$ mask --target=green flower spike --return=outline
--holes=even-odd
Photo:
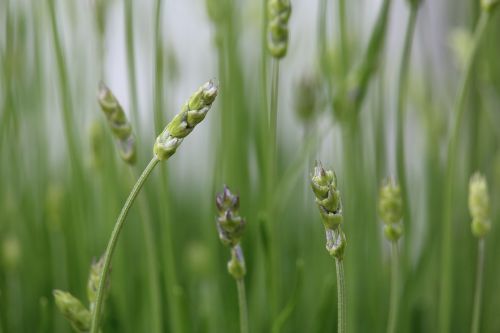
[[[89,310],[76,298],[69,293],[58,290],[54,290],[53,293],[55,300],[56,305],[64,317],[68,319],[74,329],[78,332],[87,332],[90,330],[91,320],[91,314]]]
[[[209,81],[199,88],[189,99],[183,106],[180,113],[176,115],[157,138],[154,147],[154,153],[159,160],[165,160],[174,154],[178,147],[186,136],[193,130],[195,126],[203,120],[210,109],[218,93],[218,87],[213,81]]]
[[[226,246],[231,247],[231,259],[228,263],[228,272],[236,279],[240,279],[245,275],[246,271],[243,253],[239,243],[245,227],[246,223],[245,219],[239,216],[239,196],[233,194],[227,186],[224,186],[224,190],[216,196],[216,206],[218,211],[217,224],[217,228],[221,242]]]
[[[468,200],[469,210],[472,217],[472,222],[471,227],[473,235],[479,238],[483,237],[487,234],[491,227],[490,220],[490,202],[488,193],[488,189],[485,177],[479,173],[475,173],[471,178],[469,184],[469,195]]]
[[[341,228],[343,221],[342,205],[341,200],[340,193],[337,188],[337,181],[335,173],[330,170],[325,170],[320,162],[316,162],[311,180],[311,186],[315,196],[315,200],[319,210],[325,230],[326,236],[326,249],[330,254],[338,259],[342,259],[346,245],[346,238],[344,233]]]
[[[288,22],[291,12],[291,7],[290,0],[269,0],[268,5],[268,49],[272,56],[276,58],[282,58],[286,55],[288,46],[288,38],[289,34],[288,27]]]
[[[133,134],[131,125],[128,121],[126,115],[118,101],[109,88],[101,81],[99,86],[98,101],[111,129],[113,134],[116,139],[117,145],[121,158],[126,162],[130,164],[134,164],[136,160],[136,151],[135,138]]]
[[[403,232],[402,220],[403,210],[403,205],[400,186],[389,179],[385,183],[380,189],[379,200],[379,214],[385,225],[384,228],[384,232],[387,239],[391,241],[397,241],[401,236]]]
[[[99,284],[99,279],[101,275],[104,263],[104,255],[97,261],[93,260],[90,270],[87,286],[87,296],[90,306],[91,312],[93,309],[96,301]],[[109,290],[107,288],[106,292]]]

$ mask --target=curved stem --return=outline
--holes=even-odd
[[[338,333],[346,333],[346,309],[345,286],[344,272],[343,263],[343,259],[335,258],[336,266],[337,279],[338,309]]]
[[[449,332],[450,326],[451,292],[453,288],[452,271],[453,270],[452,263],[453,259],[452,254],[452,209],[454,185],[453,179],[456,167],[458,138],[460,129],[461,121],[463,117],[466,95],[470,82],[472,70],[478,48],[486,27],[491,17],[491,12],[483,10],[475,29],[471,48],[468,55],[464,73],[461,79],[457,96],[453,109],[454,117],[454,123],[451,136],[448,143],[448,154],[445,184],[444,203],[444,217],[442,235],[442,255],[440,293],[439,316],[439,332],[445,333]]]
[[[396,241],[391,241],[391,269],[390,292],[390,304],[388,322],[387,332],[392,333],[396,332],[397,316],[398,309],[399,291],[399,276],[398,272],[399,262],[398,247]]]
[[[484,264],[484,239],[480,239],[478,243],[478,256],[476,277],[476,281],[474,301],[473,316],[471,329],[471,333],[478,333],[480,324],[480,315],[482,295],[482,291]]]
[[[397,115],[396,121],[397,125],[396,142],[396,154],[397,174],[401,188],[403,203],[403,220],[407,226],[406,230],[409,230],[411,225],[411,212],[408,198],[407,183],[407,178],[405,164],[405,140],[404,133],[405,111],[406,106],[408,77],[409,65],[418,9],[417,5],[412,5],[410,11],[407,23],[403,51],[399,72],[398,84],[397,105]],[[405,247],[408,249],[410,243],[408,238],[405,242]],[[404,255],[408,255],[409,251],[404,251]]]
[[[116,222],[106,249],[104,263],[99,282],[99,286],[94,310],[92,316],[91,333],[98,333],[99,329],[100,317],[104,294],[105,285],[109,274],[111,261],[118,239],[120,233],[129,211],[135,199],[139,193],[144,183],[149,176],[159,160],[154,156],[146,167],[131,191],[120,213]]]
[[[139,212],[141,217],[145,244],[146,258],[148,285],[150,293],[151,311],[151,322],[152,332],[158,333],[163,332],[162,318],[161,299],[160,301],[161,289],[159,279],[157,249],[157,243],[154,234],[154,230],[151,219],[145,199],[145,197],[138,197]],[[134,177],[134,170],[130,167],[130,173],[131,177]]]
[[[244,279],[242,278],[241,278],[236,280],[237,284],[238,296],[239,303],[240,317],[240,332],[243,333],[248,333],[248,314],[246,296]]]

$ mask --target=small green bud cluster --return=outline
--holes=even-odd
[[[172,156],[184,139],[195,127],[199,123],[203,120],[210,109],[218,93],[218,86],[212,81],[208,81],[195,92],[183,106],[180,113],[178,113],[157,138],[154,147],[154,153],[159,160],[165,160]]]
[[[491,227],[490,222],[490,204],[487,185],[485,177],[479,173],[475,173],[471,178],[469,184],[469,195],[468,200],[469,210],[472,217],[472,222],[471,227],[473,235],[479,238],[483,237],[487,234]]]
[[[54,290],[53,293],[55,300],[56,305],[64,317],[68,319],[74,329],[78,332],[86,332],[90,331],[91,321],[91,312],[76,298],[68,292],[66,292],[59,290]]]
[[[288,31],[288,22],[291,12],[291,7],[290,0],[269,0],[268,5],[268,49],[272,56],[279,59],[284,57],[287,53],[289,32]]]
[[[91,327],[92,314],[94,310],[99,284],[100,276],[102,272],[104,261],[104,255],[98,261],[94,261],[91,266],[89,277],[87,284],[87,296],[89,304],[89,309],[77,298],[70,293],[59,290],[54,290],[53,293],[57,307],[62,314],[70,323],[73,328],[78,332],[89,332]]]
[[[227,186],[224,186],[223,191],[216,196],[216,206],[218,211],[218,215],[216,220],[219,237],[223,244],[231,248],[231,259],[228,263],[228,272],[236,279],[240,279],[245,275],[246,271],[245,263],[243,253],[240,244],[241,237],[245,228],[246,222],[239,214],[239,196],[233,194]]]
[[[295,110],[298,117],[304,122],[308,122],[313,119],[318,110],[320,106],[321,96],[320,92],[321,90],[320,84],[315,76],[303,76],[299,81],[296,86],[295,101]]]
[[[109,125],[116,140],[119,152],[122,159],[129,164],[134,164],[136,160],[136,149],[135,138],[133,134],[131,125],[128,121],[125,112],[116,98],[108,87],[102,82],[100,82],[98,96],[98,102],[107,119]]]
[[[330,254],[338,259],[342,259],[346,245],[346,238],[344,233],[341,228],[343,221],[343,214],[340,193],[337,188],[337,179],[335,173],[330,170],[325,170],[320,162],[316,162],[311,180],[311,186],[315,196],[315,200],[319,210],[326,233],[326,249]]]
[[[402,220],[403,210],[403,204],[400,187],[391,180],[389,178],[380,189],[379,198],[379,214],[385,225],[384,228],[384,232],[387,239],[391,241],[397,241],[402,236],[403,230]]]
[[[481,0],[481,6],[482,10],[484,10],[488,12],[491,12],[500,2],[500,0]]]

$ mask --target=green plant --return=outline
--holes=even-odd
[[[204,119],[216,97],[218,92],[218,88],[211,80],[201,87],[194,93],[184,105],[181,110],[166,127],[162,133],[158,136],[154,145],[154,156],[146,167],[131,191],[120,213],[107,246],[104,258],[104,262],[98,289],[95,308],[93,312],[92,320],[91,333],[97,333],[99,329],[100,319],[105,286],[105,282],[109,273],[111,261],[118,239],[119,235],[129,211],[144,183],[149,176],[156,165],[161,161],[170,158],[175,152],[184,139],[195,127],[200,122]]]
[[[230,248],[231,258],[227,266],[229,274],[233,276],[237,284],[240,314],[240,333],[248,333],[248,316],[247,303],[245,289],[244,277],[246,273],[246,267],[243,252],[240,243],[241,237],[245,228],[246,222],[239,214],[239,196],[233,194],[227,186],[224,186],[223,191],[216,196],[216,206],[218,211],[217,226],[219,237],[222,243]]]
[[[335,258],[337,275],[338,309],[338,333],[346,333],[346,308],[345,281],[343,263],[343,258],[346,245],[346,238],[341,226],[343,222],[342,204],[340,194],[337,188],[337,181],[335,173],[330,170],[325,170],[321,164],[321,162],[317,162],[311,180],[311,185],[315,196],[315,200],[319,210],[325,230],[326,236],[326,248],[330,255]]]

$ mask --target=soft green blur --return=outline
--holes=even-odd
[[[336,172],[343,210],[343,230],[347,240],[344,256],[348,332],[384,332],[387,328],[390,282],[390,243],[385,239],[377,205],[380,187],[388,176],[402,185],[404,233],[399,240],[400,293],[396,332],[438,332],[439,310],[447,147],[454,121],[452,111],[482,1],[325,0],[292,0],[286,54],[279,62],[276,172],[268,172],[273,129],[268,129],[273,56],[268,52],[267,0],[251,1],[211,0],[196,1],[128,0],[0,0],[0,333],[35,332],[70,332],[71,326],[56,306],[52,291],[69,292],[88,309],[87,288],[92,265],[102,256],[116,219],[131,188],[153,154],[153,142],[194,90],[212,78],[219,84],[220,92],[210,111],[169,161],[162,162],[145,184],[126,221],[115,252],[102,321],[102,332],[238,332],[239,324],[237,286],[226,270],[230,254],[217,237],[215,196],[226,183],[240,198],[240,214],[247,220],[241,245],[245,255],[249,332],[334,332],[337,326],[337,302],[335,262],[325,249],[325,233],[309,183],[315,159]],[[500,15],[494,1],[483,1],[491,15],[473,70],[458,140],[453,189],[450,283],[449,332],[470,332],[477,261],[477,239],[472,235],[468,203],[468,180],[478,170],[485,178],[490,197],[490,230],[486,237],[480,332],[500,332],[500,260],[496,256],[500,251],[500,42]],[[121,160],[111,131],[96,99],[100,80],[110,87],[126,113],[137,143],[137,161],[132,167]],[[395,84],[403,49],[404,32],[412,5],[418,10],[406,85]],[[403,121],[405,186],[400,181],[395,116],[401,102],[406,109]]]

